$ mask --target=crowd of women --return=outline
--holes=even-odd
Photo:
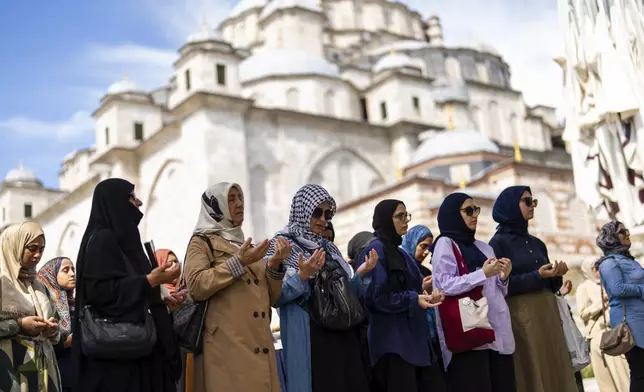
[[[568,269],[565,262],[550,260],[544,242],[529,233],[528,224],[538,203],[528,186],[506,188],[495,202],[492,216],[499,226],[489,244],[475,238],[480,209],[474,198],[460,192],[447,196],[438,211],[438,238],[425,226],[408,227],[412,217],[402,200],[382,200],[373,211],[372,231],[358,233],[349,241],[347,261],[334,243],[332,219],[337,209],[334,199],[321,185],[305,185],[295,193],[286,225],[271,240],[254,241],[243,234],[244,192],[238,184],[221,183],[208,188],[201,197],[201,209],[182,264],[175,251],[164,249],[146,255],[137,226],[143,217],[133,184],[121,179],[107,179],[96,186],[87,227],[74,265],[70,257],[57,257],[35,272],[46,245],[45,234],[37,223],[27,222],[8,227],[0,236],[0,390],[37,392],[98,391],[164,392],[277,391],[300,392],[421,392],[459,391],[576,392],[578,388],[555,297],[571,290],[562,280]],[[644,391],[644,270],[630,253],[630,234],[620,222],[610,222],[602,228],[597,241],[605,256],[586,267],[588,280],[578,287],[577,302],[592,350],[592,365],[602,392]],[[197,322],[200,351],[191,354],[179,343],[173,327],[174,313],[191,304],[205,305],[204,317]],[[602,333],[624,322],[633,336],[634,345],[624,357],[603,355],[598,343]],[[271,328],[271,307],[279,311],[281,350],[276,351]],[[431,252],[431,269],[422,264]],[[131,347],[117,343],[124,337]]]

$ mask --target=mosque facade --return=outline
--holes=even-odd
[[[71,153],[62,161],[58,189],[46,189],[33,172],[21,166],[7,174],[0,191],[1,226],[31,218],[43,224],[47,237],[46,258],[61,255],[75,258],[89,214],[93,188],[100,180],[118,176],[134,183],[145,215],[140,226],[143,239],[183,254],[198,215],[201,194],[208,185],[222,181],[238,182],[244,189],[246,202],[245,232],[257,240],[268,237],[286,224],[292,195],[303,183],[321,183],[336,198],[339,208],[334,222],[341,250],[354,233],[370,228],[372,208],[382,198],[404,199],[413,217],[411,224],[426,224],[436,232],[436,213],[442,199],[452,191],[465,190],[483,207],[478,237],[487,241],[495,231],[490,209],[497,194],[508,185],[529,184],[540,202],[532,231],[546,241],[552,257],[577,265],[587,257],[597,257],[594,241],[596,226],[593,216],[575,196],[570,156],[565,151],[554,109],[546,106],[527,107],[521,92],[511,87],[510,68],[500,53],[486,43],[460,47],[446,46],[439,16],[423,16],[399,0],[241,0],[216,29],[205,24],[180,47],[166,84],[151,91],[141,90],[133,80],[123,79],[110,85],[95,111],[95,144]]]

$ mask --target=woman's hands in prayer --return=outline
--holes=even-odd
[[[48,324],[44,318],[37,316],[26,316],[28,317],[18,318],[17,322],[20,328],[21,333],[32,336],[36,336],[43,332],[48,326]]]
[[[182,290],[174,293],[165,298],[164,297],[164,302],[171,312],[173,312],[179,309],[185,300],[187,293],[187,288]]]
[[[52,317],[47,320],[44,321],[48,324],[45,328],[42,332],[42,333],[45,338],[49,338],[55,336],[58,331],[58,327],[57,320]]]
[[[559,294],[560,292],[561,296],[565,296],[569,294],[571,292],[572,288],[572,283],[570,280],[566,280],[563,284],[559,291]]]
[[[277,237],[275,244],[275,253],[271,256],[269,258],[267,262],[268,267],[272,269],[278,269],[283,262],[290,254],[292,249],[292,245],[282,237]]]
[[[431,296],[425,291],[420,295],[418,297],[418,303],[421,308],[426,309],[436,307],[442,303],[445,298],[445,294],[437,289],[433,289]]]
[[[326,254],[325,251],[320,248],[317,248],[308,260],[304,261],[302,253],[299,254],[298,261],[299,268],[298,275],[301,281],[306,281],[313,275],[324,266]]]
[[[64,348],[68,348],[71,347],[72,343],[72,334],[69,334],[63,344]]]
[[[147,279],[151,287],[156,287],[162,284],[168,284],[173,282],[180,277],[181,269],[179,263],[173,262],[167,262],[162,265],[154,269],[147,275]]]
[[[539,268],[539,273],[542,278],[553,278],[560,277],[564,275],[568,272],[568,268],[565,262],[556,261],[553,263],[549,263]]]
[[[237,254],[238,259],[243,266],[247,266],[252,264],[264,258],[270,246],[269,240],[265,240],[255,246],[251,245],[252,238],[249,237],[240,248]]]
[[[433,278],[431,275],[424,278],[422,284],[422,290],[425,292],[429,292],[433,291]]]
[[[488,258],[484,263],[482,268],[484,273],[487,278],[501,274],[504,268],[504,264],[495,258]]]
[[[501,272],[499,276],[501,280],[501,281],[506,282],[509,277],[512,270],[512,264],[510,259],[506,258],[500,258],[502,259],[498,259],[498,262],[502,264],[502,268]]]
[[[369,272],[374,269],[378,262],[379,257],[377,252],[375,249],[371,249],[369,253],[365,257],[364,263],[357,269],[357,274],[362,278]]]

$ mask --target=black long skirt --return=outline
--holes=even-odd
[[[310,325],[312,392],[369,392],[370,388],[369,375],[370,364],[365,362],[365,344],[364,327],[360,325],[344,331],[334,331],[323,328],[311,320]]]

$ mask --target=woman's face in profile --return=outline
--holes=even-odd
[[[57,276],[57,282],[61,289],[68,291],[75,289],[75,269],[70,259],[65,258],[61,263]]]

